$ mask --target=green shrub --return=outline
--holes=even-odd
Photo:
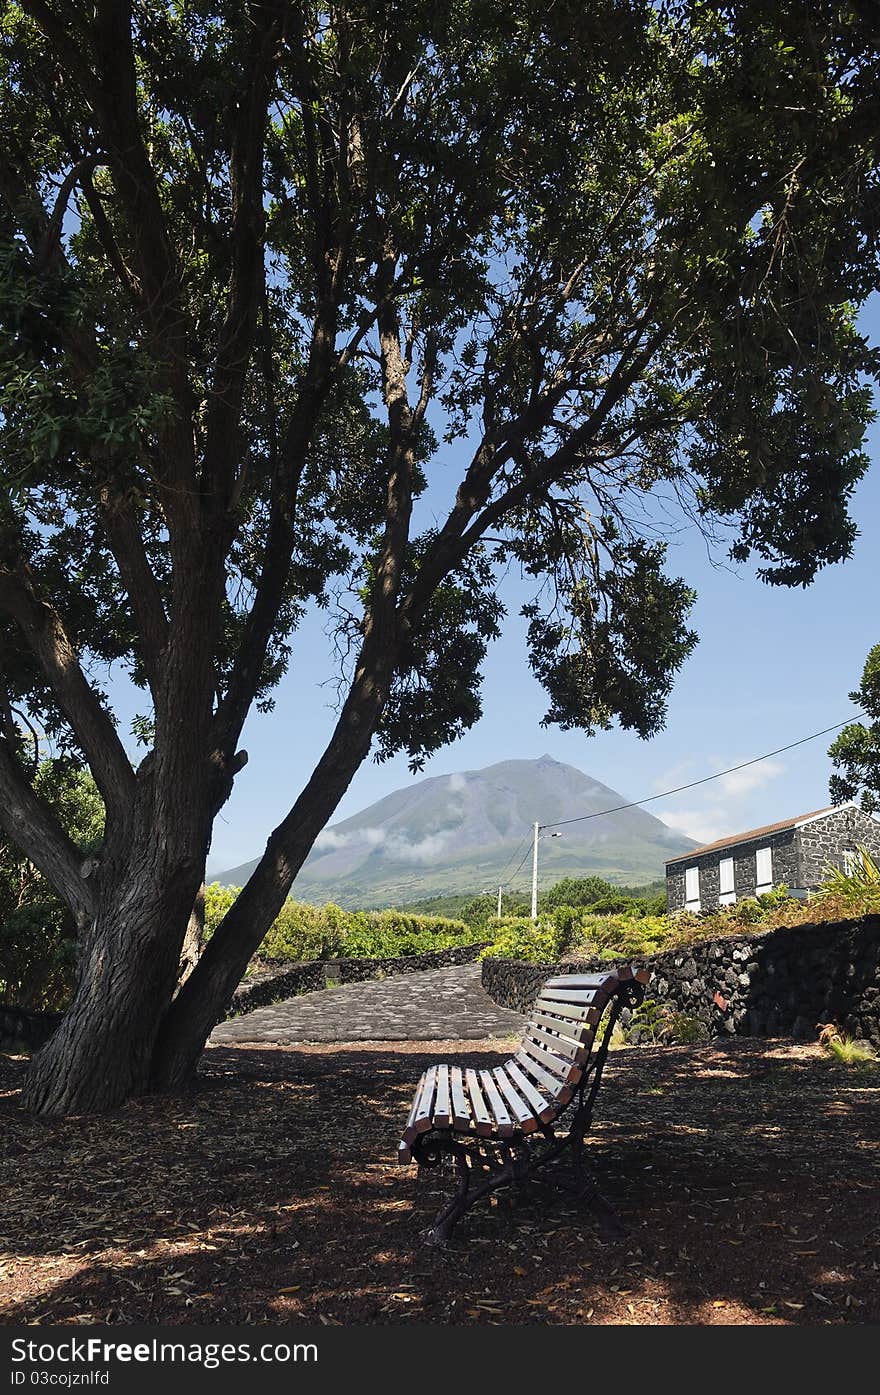
[[[226,887],[216,883],[211,883],[205,887],[204,920],[204,930],[203,935],[205,942],[212,936],[216,928],[240,893],[241,887]]]
[[[394,910],[350,913],[343,935],[340,953],[347,957],[389,957],[430,952],[476,942],[482,937],[478,927],[468,926],[464,922],[435,916],[421,916],[408,914]]]
[[[493,941],[483,953],[483,957],[509,958],[541,963],[553,963],[563,953],[564,933],[550,917],[533,921],[525,916],[497,922],[493,930]]]
[[[346,921],[350,917],[337,906],[332,903],[319,907],[287,900],[262,943],[259,952],[261,957],[286,960],[305,960],[326,959],[341,953]]]
[[[647,1041],[651,1044],[689,1044],[707,1039],[708,1031],[704,1023],[696,1017],[670,1005],[647,997],[634,1011],[625,1033],[627,1043]]]
[[[345,957],[390,957],[429,952],[477,942],[483,937],[479,929],[445,917],[416,915],[397,911],[347,911],[332,903],[319,906],[287,900],[257,952],[260,958],[299,961]],[[239,893],[240,888],[225,888],[213,883],[205,889],[205,934],[208,939]]]

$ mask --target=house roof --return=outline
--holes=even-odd
[[[722,838],[698,847],[667,861],[667,866],[680,862],[690,860],[701,855],[797,827],[815,818],[844,807],[853,807],[849,805],[837,805],[824,808]]]

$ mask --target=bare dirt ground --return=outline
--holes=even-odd
[[[44,1124],[23,1115],[16,1100],[26,1061],[0,1057],[0,1314],[6,1323],[263,1323],[832,1324],[880,1322],[880,1068],[861,1072],[833,1064],[812,1046],[745,1040],[711,1046],[642,1048],[613,1054],[601,1092],[592,1157],[604,1191],[628,1224],[628,1240],[603,1242],[590,1219],[554,1188],[543,1186],[469,1214],[446,1252],[420,1248],[416,1237],[441,1203],[436,1175],[421,1181],[393,1161],[398,1131],[420,1072],[438,1056],[483,1066],[503,1060],[502,1042],[209,1049],[194,1092],[180,1099],[144,1098],[106,1117]]]

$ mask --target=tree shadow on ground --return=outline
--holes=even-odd
[[[483,1067],[505,1058],[497,1043],[208,1050],[194,1091],[177,1099],[145,1098],[103,1118],[43,1123],[23,1115],[16,1102],[25,1062],[8,1060],[0,1069],[0,1160],[4,1201],[0,1232],[3,1321],[286,1322],[626,1323],[867,1322],[880,1320],[880,1225],[877,1141],[880,1136],[880,1074],[835,1067],[812,1046],[741,1040],[712,1046],[647,1048],[613,1053],[602,1088],[590,1156],[604,1192],[627,1222],[627,1240],[602,1241],[589,1216],[551,1186],[537,1183],[468,1214],[447,1251],[424,1249],[417,1238],[441,1203],[450,1179],[395,1166],[394,1148],[415,1082],[426,1065],[440,1056]]]

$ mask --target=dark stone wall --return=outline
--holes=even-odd
[[[325,988],[324,961],[308,961],[295,963],[274,961],[274,963],[259,971],[251,978],[239,985],[225,1014],[220,1020],[225,1020],[248,1013],[258,1007],[265,1006],[304,993]]]
[[[847,1032],[880,1048],[880,916],[872,915],[853,921],[793,927],[720,938],[633,961],[652,970],[647,996],[684,1011],[700,1020],[712,1035],[786,1036],[815,1041],[819,1023],[833,1022]],[[489,957],[483,961],[483,985],[498,1004],[528,1013],[547,976],[613,967],[609,961],[594,959],[558,964],[538,965]]]
[[[701,911],[714,910],[719,907],[720,863],[723,857],[732,856],[734,860],[734,888],[737,899],[756,896],[756,853],[759,848],[770,847],[772,851],[772,877],[774,886],[785,884],[790,887],[800,887],[797,847],[794,830],[790,829],[675,863],[667,868],[667,908],[671,912],[685,909],[685,869],[695,866],[699,867]]]
[[[473,962],[478,959],[487,942],[458,946],[436,951],[431,951],[420,954],[387,958],[357,958],[329,960],[326,965],[328,978],[335,978],[344,983],[348,983],[383,978],[393,975],[405,974]]]

